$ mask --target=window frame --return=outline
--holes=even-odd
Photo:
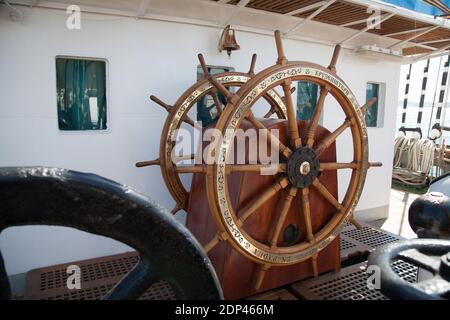
[[[59,134],[64,135],[79,135],[102,134],[109,134],[112,129],[111,105],[110,84],[110,74],[109,67],[110,59],[105,57],[99,57],[79,55],[71,55],[59,54],[54,57],[53,61],[54,79],[54,88],[57,89],[57,77],[56,60],[59,59],[85,60],[96,61],[100,61],[105,63],[105,88],[106,92],[105,94],[107,103],[106,106],[106,120],[107,125],[106,129],[102,129],[72,130],[61,130],[59,126],[58,107],[57,94],[54,94],[55,113],[56,115],[55,121],[55,125]]]
[[[382,82],[374,81],[366,81],[365,88],[364,93],[365,91],[365,97],[363,98],[367,99],[367,88],[368,84],[374,84],[378,85],[378,96],[377,101],[378,105],[377,116],[377,121],[376,126],[370,126],[366,125],[367,129],[380,129],[384,128],[385,103],[386,95],[386,83]],[[364,121],[365,119],[365,114],[364,116]]]

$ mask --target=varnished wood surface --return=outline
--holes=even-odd
[[[266,271],[260,289],[255,292],[254,285],[262,266],[246,258],[233,249],[225,241],[221,241],[209,252],[209,256],[216,270],[224,291],[225,298],[230,299],[242,298],[312,276],[314,272],[310,259],[298,264],[285,267],[272,267]],[[187,226],[200,242],[204,245],[213,239],[217,233],[217,228],[213,217],[210,211],[206,193],[205,173],[197,172],[193,177],[188,209]],[[261,242],[269,244],[272,230],[277,223],[283,200],[289,190],[289,186],[266,201],[263,205],[247,218],[243,225],[244,229],[253,237]],[[229,187],[231,200],[237,213],[275,181],[274,176],[263,176],[256,172],[232,172],[229,177]],[[321,229],[330,219],[337,209],[319,193],[312,185],[309,189],[309,199],[311,222],[311,226],[313,233]],[[304,217],[301,199],[302,193],[298,190],[287,213],[276,241],[277,246],[284,246],[283,232],[289,224],[296,224],[300,231],[299,242],[307,240],[307,225]],[[337,237],[332,243],[320,252],[317,258],[319,273],[339,268],[339,240]],[[331,195],[337,199],[337,173],[333,170],[323,170],[319,178],[320,183],[325,186]],[[281,142],[288,144],[287,132],[288,128],[287,121],[271,119],[267,120],[257,119],[271,129],[279,129],[279,138]],[[337,162],[334,142],[322,152],[320,160],[324,162]],[[319,126],[316,133],[316,140],[319,144],[323,138],[328,135],[329,131]],[[298,122],[298,130],[301,134],[300,138],[305,142],[307,125],[303,122]],[[250,122],[242,127],[251,127]],[[280,161],[287,160],[280,156]]]

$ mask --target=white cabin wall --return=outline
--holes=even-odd
[[[25,19],[16,22],[10,21],[4,11],[0,11],[0,98],[0,166],[24,166],[39,165],[54,166],[95,173],[131,186],[148,195],[167,208],[172,208],[174,203],[166,189],[158,167],[138,169],[133,165],[138,161],[157,158],[160,135],[166,115],[166,111],[149,101],[148,96],[153,93],[168,103],[173,103],[183,91],[196,81],[197,54],[202,51],[208,64],[231,66],[238,70],[247,71],[252,53],[258,53],[257,71],[274,64],[276,57],[273,37],[239,31],[237,38],[242,50],[232,53],[231,59],[216,50],[221,30],[214,28],[178,23],[89,14],[83,14],[81,30],[69,31],[65,26],[67,16],[64,11],[21,8]],[[381,211],[377,216],[364,216],[364,210],[388,206],[389,199],[392,153],[398,90],[399,65],[395,63],[367,60],[350,55],[349,50],[343,50],[338,66],[338,73],[350,87],[360,103],[364,104],[366,81],[386,82],[386,109],[384,115],[384,127],[369,129],[370,160],[384,162],[384,167],[370,170],[358,208],[363,219],[384,218],[388,213]],[[82,132],[66,133],[58,131],[56,103],[56,86],[55,59],[56,55],[82,56],[108,59],[108,97],[108,132]],[[122,252],[131,249],[114,241],[70,229],[55,227],[21,227],[7,230],[0,235],[0,245],[8,274],[20,273],[39,267]],[[331,46],[290,40],[285,42],[286,55],[293,60],[304,60],[328,65],[333,50]],[[331,107],[324,117],[325,126],[333,126],[334,112]],[[346,154],[346,142],[339,145],[345,148],[339,153]]]

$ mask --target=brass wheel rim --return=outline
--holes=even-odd
[[[348,118],[354,119],[350,125],[354,146],[353,150],[355,164],[347,191],[343,201],[343,207],[320,231],[314,234],[314,242],[303,242],[290,247],[276,247],[276,250],[252,238],[244,229],[239,226],[239,220],[231,204],[227,184],[227,165],[226,161],[234,135],[224,135],[217,149],[219,153],[213,166],[212,173],[207,179],[208,192],[212,211],[221,232],[227,234],[227,239],[232,246],[241,253],[256,262],[268,265],[288,265],[298,263],[309,258],[327,246],[339,233],[343,222],[352,214],[360,196],[368,167],[367,131],[362,112],[353,94],[344,82],[328,69],[318,65],[304,62],[291,62],[284,65],[277,65],[264,70],[242,87],[236,94],[237,98],[235,103],[230,103],[215,127],[223,132],[228,130],[235,131],[240,125],[248,111],[264,92],[273,88],[287,80],[296,81],[301,80],[313,82],[323,87],[328,86],[331,93],[338,102]]]

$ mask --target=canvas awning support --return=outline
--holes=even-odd
[[[223,27],[228,25],[240,10],[246,6],[250,1],[251,0],[240,0],[237,4],[233,9],[233,10],[227,19],[221,24],[222,26]]]
[[[297,15],[302,13],[307,12],[322,6],[326,4],[328,2],[326,1],[319,1],[321,2],[314,3],[310,5],[294,10],[285,14],[290,16]]]
[[[355,38],[369,30],[374,28],[383,22],[389,19],[394,16],[395,16],[395,13],[389,13],[391,14],[386,14],[379,20],[371,24],[369,24],[363,29],[359,31],[351,36],[340,42],[340,46],[341,45]]]
[[[147,13],[150,6],[150,4],[151,0],[141,0],[141,1],[138,8],[136,12],[136,17],[143,17]]]
[[[412,29],[401,31],[386,34],[382,34],[384,35],[382,36],[389,37],[400,35],[406,34],[413,33],[420,31],[422,31],[427,29],[430,27],[422,27],[420,28]]]
[[[450,44],[448,44],[430,53],[426,53],[418,56],[419,57],[414,58],[415,62],[416,61],[422,60],[437,56],[438,54],[443,52],[450,48]],[[444,53],[447,54],[449,53]]]
[[[289,30],[283,34],[286,36],[287,36],[291,34],[295,31],[297,30],[318,15],[327,8],[331,5],[337,1],[338,0],[330,0],[325,3],[303,20],[297,24]]]
[[[395,43],[392,45],[388,47],[388,49],[392,49],[395,47],[400,46],[410,41],[428,33],[434,30],[439,28],[439,26],[433,26],[428,28],[405,39]]]
[[[437,43],[442,42],[449,42],[450,40],[450,38],[443,38],[445,39],[441,39],[426,41],[418,43],[422,45]]]

